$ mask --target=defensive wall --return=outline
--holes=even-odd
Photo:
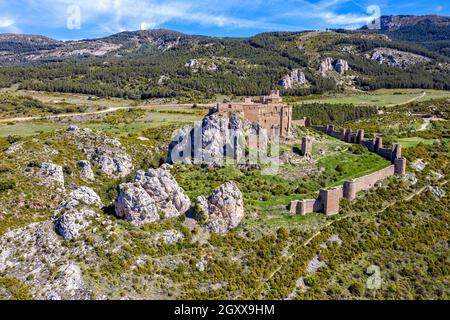
[[[314,212],[322,212],[328,215],[338,214],[339,210],[340,199],[345,198],[351,200],[355,199],[358,192],[372,188],[380,181],[395,175],[404,175],[406,172],[406,159],[401,156],[401,145],[395,144],[390,148],[383,148],[382,137],[376,136],[371,140],[364,140],[364,130],[358,130],[354,132],[350,129],[342,129],[336,132],[334,125],[322,126],[310,126],[317,130],[348,143],[360,144],[364,146],[369,150],[391,161],[392,165],[378,171],[359,178],[344,182],[342,186],[335,187],[330,189],[321,189],[317,199],[297,200],[291,202],[289,211],[293,214],[299,214],[303,215]],[[304,123],[311,124],[310,119],[305,119]]]

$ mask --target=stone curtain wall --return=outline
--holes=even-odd
[[[342,197],[352,200],[356,198],[356,194],[360,191],[367,190],[375,186],[377,182],[385,179],[394,175],[404,175],[406,172],[406,159],[401,157],[401,145],[397,144],[393,145],[392,149],[382,147],[382,137],[377,136],[372,140],[364,140],[364,130],[358,130],[354,133],[349,129],[342,129],[336,132],[334,125],[322,126],[312,126],[310,119],[304,119],[304,126],[310,126],[317,130],[348,143],[355,143],[363,145],[369,150],[387,159],[392,161],[393,165],[373,173],[350,181],[346,181],[343,186],[330,189],[324,189],[320,190],[318,198],[299,201],[292,201],[290,207],[291,214],[301,214],[303,215],[314,212],[322,212],[328,215],[338,214],[339,210],[339,204]]]

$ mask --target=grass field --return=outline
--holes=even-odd
[[[408,148],[417,146],[420,142],[421,143],[428,145],[432,145],[434,141],[435,140],[431,140],[418,137],[410,137],[406,138],[401,138],[395,141],[400,144],[405,148]]]
[[[314,102],[336,104],[345,104],[366,105],[383,106],[390,107],[407,103],[413,101],[424,101],[441,98],[450,98],[450,91],[431,90],[413,89],[382,89],[370,92],[362,92],[359,94],[345,94],[330,96],[307,97],[297,103],[309,103]]]

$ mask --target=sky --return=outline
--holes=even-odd
[[[70,40],[102,37],[122,31],[131,30],[165,28],[192,34],[225,37],[245,37],[268,31],[286,31],[323,30],[329,28],[344,28],[353,29],[364,25],[380,15],[424,15],[433,14],[450,16],[450,2],[446,0],[431,0],[425,1],[405,0],[252,0],[98,0],[0,0],[0,33],[19,33],[43,35],[61,40]]]

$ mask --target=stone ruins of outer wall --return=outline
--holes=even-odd
[[[392,149],[382,147],[382,137],[377,136],[372,140],[364,140],[364,130],[358,130],[354,133],[349,129],[341,129],[339,132],[334,130],[334,125],[324,126],[312,126],[310,119],[304,118],[306,124],[317,130],[346,142],[360,144],[366,147],[371,151],[376,153],[383,157],[392,161],[393,165],[373,173],[350,181],[346,181],[343,186],[330,189],[321,189],[317,199],[311,199],[299,201],[292,201],[290,207],[291,214],[301,214],[303,215],[314,212],[322,212],[328,215],[337,214],[339,210],[340,199],[344,197],[350,200],[355,199],[358,192],[372,188],[378,182],[394,175],[404,175],[406,172],[406,159],[401,157],[401,145],[397,144],[393,145]]]
[[[387,178],[392,176],[395,174],[395,170],[394,165],[385,168],[381,170],[368,175],[345,182],[343,188],[343,197],[348,198],[346,199],[352,200],[356,198],[356,193],[365,190],[367,190],[375,186],[376,183]]]

